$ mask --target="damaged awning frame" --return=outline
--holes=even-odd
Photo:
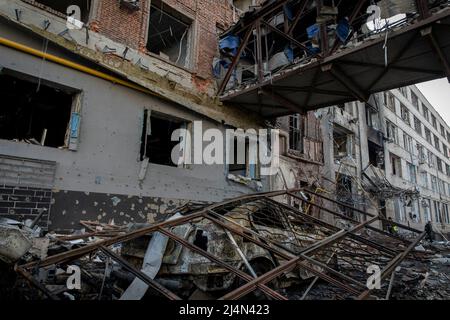
[[[229,30],[222,37],[231,35],[240,38],[239,45],[233,54],[228,56],[231,61],[219,86],[217,94],[223,102],[230,103],[260,113],[266,118],[296,113],[304,114],[308,111],[328,106],[357,100],[367,102],[371,94],[382,91],[429,80],[446,77],[450,80],[450,60],[446,43],[441,43],[446,31],[443,27],[450,16],[449,8],[437,13],[430,8],[427,0],[415,0],[416,12],[408,15],[404,26],[390,25],[386,31],[375,33],[371,30],[356,47],[342,48],[353,37],[361,22],[371,16],[366,10],[372,2],[363,0],[343,4],[351,9],[348,19],[349,33],[344,44],[336,34],[334,44],[330,41],[325,24],[317,23],[319,36],[320,52],[310,52],[311,48],[306,46],[309,41],[302,42],[295,38],[293,31],[304,16],[306,10],[313,0],[300,0],[292,19],[288,19],[284,6],[290,4],[290,0],[270,1],[256,11],[247,13]],[[299,61],[295,60],[281,69],[268,76],[264,70],[264,33],[262,29],[275,33],[289,43],[291,47],[303,49],[305,56]],[[254,41],[255,76],[253,80],[230,88],[230,80],[249,45],[253,46]],[[284,27],[279,28],[271,25],[269,20],[277,15],[284,15]],[[419,61],[408,62],[408,50],[422,50]],[[395,85],[383,83],[390,73],[394,79]],[[379,58],[369,61],[365,58],[368,54]],[[403,80],[399,83],[399,77],[412,80]]]
[[[108,246],[132,240],[155,232],[159,232],[181,245],[225,269],[245,282],[242,286],[224,295],[221,299],[238,299],[256,290],[263,292],[267,298],[287,301],[287,297],[269,286],[270,282],[297,268],[308,272],[316,277],[311,288],[318,278],[354,298],[364,299],[370,296],[374,291],[367,288],[366,283],[334,268],[329,263],[334,256],[348,264],[355,263],[354,272],[366,273],[363,267],[371,260],[370,253],[386,263],[381,271],[381,280],[388,278],[396,268],[413,250],[426,234],[423,232],[365,212],[320,194],[304,189],[294,189],[243,196],[213,204],[182,217],[155,224],[151,226],[93,244],[49,257],[43,260],[15,266],[15,270],[52,300],[58,298],[34,278],[33,272],[43,267],[70,262],[84,256],[100,251],[118,263],[126,270],[147,284],[150,289],[171,300],[179,300],[179,296],[131,265],[125,260],[110,250]],[[174,233],[169,228],[199,220],[205,219],[218,227],[229,231],[234,237],[240,237],[266,250],[283,262],[268,272],[257,277],[238,269]],[[320,228],[325,236],[298,252],[294,252],[277,241],[266,237],[233,221],[221,213],[230,206],[251,203],[255,201],[266,203],[297,217],[298,221],[290,221],[294,224],[306,222],[315,228]],[[388,233],[381,228],[382,223],[390,223],[409,234],[408,238]],[[317,208],[318,217],[304,213],[292,205],[295,201]],[[330,209],[330,205],[342,206],[352,210],[358,215],[358,220]],[[344,221],[351,224],[345,228],[336,227],[330,219]],[[308,200],[307,194],[314,196],[314,200]],[[317,203],[328,203],[328,207]],[[279,202],[280,198],[288,204]],[[308,294],[310,287],[304,295]]]

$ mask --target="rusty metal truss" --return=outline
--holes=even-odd
[[[373,1],[364,0],[352,1],[340,1],[332,8],[325,6],[323,0],[278,0],[265,2],[260,8],[245,14],[236,24],[223,34],[222,38],[230,36],[239,38],[239,45],[235,51],[222,53],[222,59],[227,63],[225,75],[220,78],[218,94],[222,101],[248,109],[268,118],[295,113],[303,114],[308,111],[356,100],[368,102],[370,94],[443,77],[450,79],[450,57],[448,33],[450,18],[450,9],[448,1],[415,0],[414,11],[406,14],[404,19],[370,30],[365,26],[372,13],[370,7]],[[292,51],[293,58],[280,68],[268,68],[275,53],[281,53],[285,47]],[[331,31],[344,18],[349,29],[346,39]],[[313,42],[306,31],[313,25],[317,25],[318,33]],[[233,78],[244,69],[252,76]]]
[[[249,294],[259,293],[269,299],[283,300],[327,297],[335,299],[363,299],[384,297],[388,287],[391,274],[409,254],[414,254],[414,249],[424,236],[423,232],[365,212],[326,196],[304,189],[296,189],[242,196],[201,208],[196,207],[192,212],[178,218],[159,223],[109,239],[49,257],[43,260],[16,266],[16,271],[23,276],[50,299],[58,299],[58,295],[37,279],[39,271],[51,266],[64,267],[83,257],[88,259],[100,253],[119,264],[123,270],[142,280],[149,286],[149,291],[161,297],[174,300],[181,299],[180,295],[163,286],[158,280],[149,277],[112,249],[116,245],[159,232],[187,250],[207,261],[212,267],[220,268],[238,280],[239,285],[232,287],[219,298],[224,300],[250,298]],[[203,248],[187,238],[175,233],[174,228],[185,225],[206,224],[213,230],[229,232],[241,248],[250,245],[269,254],[275,264],[257,275],[244,265],[240,267],[225,257],[213,254],[212,250]],[[368,267],[379,266],[381,289],[369,289],[367,283],[370,276]],[[301,285],[296,286],[296,295],[289,294],[290,287],[282,288],[278,285],[292,275],[301,275]],[[398,230],[394,235],[386,230],[386,225],[397,226]]]

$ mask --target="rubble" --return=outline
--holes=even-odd
[[[426,233],[398,224],[399,235],[392,235],[380,228],[381,218],[353,208],[355,218],[351,218],[327,208],[325,203],[319,205],[309,201],[305,195],[313,192],[303,189],[247,195],[210,205],[188,204],[174,211],[172,218],[160,223],[148,225],[130,225],[126,228],[83,221],[83,225],[102,232],[117,232],[114,238],[111,234],[83,237],[83,233],[71,236],[82,241],[46,258],[23,259],[14,267],[19,276],[13,288],[25,299],[44,298],[78,300],[138,300],[150,298],[189,299],[207,298],[238,299],[246,298],[253,299],[267,298],[274,299],[446,299],[449,295],[448,259],[450,251],[435,250],[434,245],[422,240]],[[371,274],[366,270],[376,264],[381,270],[381,289],[370,289],[366,284]],[[80,270],[80,291],[70,287],[72,273],[67,270]],[[304,213],[302,203],[321,208],[321,213],[317,215]],[[333,199],[318,195],[323,202],[334,203]],[[62,244],[61,235],[48,238]],[[30,290],[25,282],[29,282],[38,290]]]

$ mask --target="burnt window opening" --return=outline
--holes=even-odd
[[[59,1],[51,0],[26,0],[26,2],[36,3],[43,5],[48,8],[58,12],[66,16],[72,16],[74,19],[73,13],[68,12],[68,7],[75,5],[80,8],[81,20],[83,23],[87,23],[89,21],[89,17],[91,8],[92,0],[57,0]]]
[[[374,165],[373,166],[378,168],[384,170],[385,166],[384,151],[383,147],[380,146],[370,141],[368,141],[369,159],[370,164]]]
[[[80,92],[73,89],[70,89],[31,77],[3,70],[3,72],[0,76],[0,94],[2,98],[2,106],[0,109],[0,139],[10,140],[32,144],[58,148],[68,147],[69,141],[72,137],[78,137],[78,131],[74,132],[70,129],[71,122],[75,122],[78,129],[79,117],[75,121],[71,120],[71,116],[73,120],[74,107],[80,109]]]
[[[190,45],[192,42],[191,32],[192,26],[192,21],[180,13],[164,4],[160,1],[152,1],[150,12],[149,28],[148,33],[147,49],[158,56],[175,64],[186,68],[190,67]]]
[[[140,157],[141,161],[148,157],[150,163],[158,164],[167,166],[178,167],[178,164],[172,162],[172,150],[181,142],[177,141],[172,141],[172,133],[176,130],[181,128],[186,129],[187,127],[187,123],[181,120],[165,117],[162,115],[152,113],[148,110],[144,110],[143,131],[142,130]]]

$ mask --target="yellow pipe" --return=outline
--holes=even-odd
[[[46,53],[24,45],[4,38],[0,37],[0,44],[23,52],[32,55],[39,57],[70,68],[105,80],[122,85],[123,86],[148,94],[163,98],[162,96],[145,88],[142,87],[107,74],[84,66],[54,55]]]

